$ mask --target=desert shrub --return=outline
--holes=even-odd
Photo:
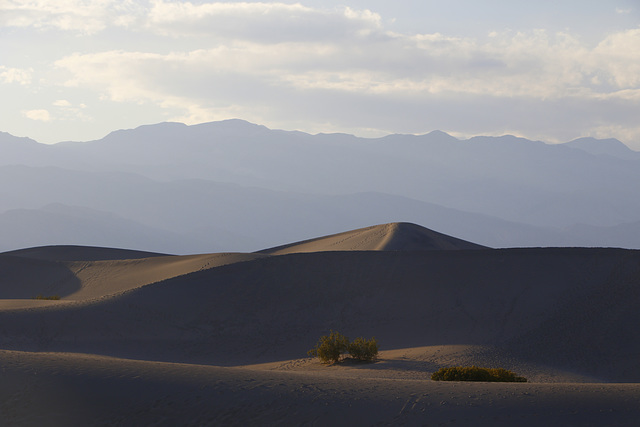
[[[473,366],[469,367],[460,367],[442,368],[432,374],[431,379],[435,381],[473,381],[496,382],[527,382],[526,378],[517,376],[515,373],[502,368],[485,368]]]
[[[349,343],[349,339],[340,333],[338,332],[331,331],[328,336],[325,335],[320,338],[315,348],[308,351],[308,355],[312,356],[316,356],[324,363],[334,363],[338,362],[342,354],[347,351]]]
[[[41,300],[59,300],[62,298],[58,295],[46,296],[41,295],[43,294],[38,294],[37,296],[32,298],[32,299]]]
[[[376,339],[371,337],[370,341],[360,337],[349,343],[347,349],[351,357],[358,360],[365,361],[373,361],[377,357],[378,353],[378,344]]]

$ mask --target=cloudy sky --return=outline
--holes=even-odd
[[[426,133],[437,128],[458,136],[511,134],[558,143],[582,136],[615,137],[640,151],[640,0],[486,0],[301,0],[297,2],[230,2],[163,0],[0,0],[0,130],[46,143],[98,139],[113,130],[166,121],[178,121],[191,124],[237,117],[274,128],[311,132],[345,132],[363,136],[378,136],[390,133]]]

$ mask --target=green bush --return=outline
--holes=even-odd
[[[308,351],[308,355],[312,356],[316,356],[324,363],[334,363],[338,362],[342,353],[347,351],[349,344],[349,339],[338,332],[331,331],[329,336],[322,336],[319,340],[315,348]]]
[[[378,344],[376,339],[372,338],[369,340],[359,337],[349,344],[347,349],[351,357],[358,360],[363,361],[373,361],[377,357],[378,353]]]
[[[58,295],[46,296],[39,294],[37,296],[32,298],[32,299],[41,300],[59,300],[62,298]]]
[[[458,367],[442,368],[432,374],[431,379],[435,381],[473,381],[496,382],[527,382],[526,378],[517,376],[515,373],[502,368],[485,368],[473,366],[469,367],[464,367],[460,366]]]

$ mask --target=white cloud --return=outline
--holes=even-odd
[[[12,27],[33,27],[47,30],[54,29],[69,31],[76,31],[86,34],[93,34],[103,30],[109,26],[122,26],[132,24],[135,17],[141,13],[141,7],[133,0],[5,0],[0,3],[0,25]]]
[[[640,81],[640,30],[610,36],[595,49],[589,50],[567,35],[561,34],[550,36],[543,32],[495,37],[487,44],[480,44],[473,40],[449,38],[437,34],[408,37],[401,36],[378,38],[358,45],[323,42],[299,42],[271,44],[236,42],[196,51],[161,54],[142,52],[113,51],[94,54],[75,54],[58,61],[57,65],[71,71],[75,77],[68,84],[86,84],[105,87],[111,98],[118,101],[152,99],[160,93],[198,93],[203,88],[223,85],[226,77],[260,79],[264,84],[292,86],[300,90],[321,89],[379,94],[416,95],[452,93],[544,99],[568,96],[595,97],[636,87]]]
[[[359,11],[346,7],[328,10],[307,7],[299,3],[235,2],[194,3],[153,0],[142,8],[131,1],[99,0],[65,0],[57,2],[10,0],[3,8],[7,11],[22,11],[22,21],[14,17],[14,25],[54,26],[88,32],[97,31],[117,22],[145,22],[145,29],[175,36],[206,36],[210,47],[189,51],[176,50],[172,53],[113,51],[64,57],[57,64],[76,75],[68,84],[106,85],[107,95],[116,100],[155,98],[153,91],[170,92],[190,85],[167,81],[170,76],[179,80],[181,75],[195,77],[191,86],[202,84],[206,74],[195,70],[251,76],[271,85],[289,85],[301,90],[320,89],[379,94],[417,95],[451,93],[482,94],[501,97],[523,96],[538,99],[546,99],[567,96],[593,96],[636,88],[640,79],[640,30],[631,30],[610,35],[594,49],[590,49],[566,33],[549,34],[542,30],[525,33],[500,33],[493,31],[487,41],[434,34],[401,35],[385,31],[380,16],[367,10]],[[5,81],[19,79],[0,68]],[[151,87],[161,82],[167,85],[166,89]],[[27,81],[28,74],[23,74],[22,81]]]
[[[51,117],[49,112],[47,110],[43,109],[34,109],[36,110],[31,110],[23,111],[23,115],[31,120],[47,122],[51,121]]]
[[[33,69],[27,69],[9,68],[4,66],[0,66],[0,82],[7,83],[17,83],[21,85],[26,85],[30,84],[32,79]]]
[[[54,102],[53,105],[57,107],[72,107],[72,105],[69,101],[62,99]]]
[[[292,4],[275,2],[220,2],[197,4],[186,2],[168,2],[161,0],[154,0],[148,15],[147,28],[166,35],[177,36],[206,36],[266,43],[273,42],[323,40],[366,35],[381,27],[381,16],[367,10],[358,11],[345,7],[337,9],[325,10],[316,9],[296,3]]]
[[[356,10],[346,7],[323,10],[311,8],[298,3],[264,2],[216,2],[195,4],[191,2],[154,0],[144,2],[131,0],[5,0],[0,3],[0,26],[37,28],[46,30],[53,29],[91,34],[100,32],[110,27],[123,27],[177,37],[203,36],[260,41],[270,41],[305,40],[367,35],[381,26],[381,16],[368,10]]]
[[[65,99],[61,99],[53,102],[53,105],[57,108],[55,116],[56,116],[56,121],[68,121],[77,122],[81,121],[86,122],[91,121],[94,119],[83,110],[87,108],[85,104],[75,105],[69,101]]]
[[[602,73],[605,79],[611,84],[616,86],[621,89],[637,88],[640,84],[640,29],[634,29],[610,35],[604,40],[594,49],[592,60],[594,69]]]

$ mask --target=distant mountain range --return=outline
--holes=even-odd
[[[640,249],[640,154],[614,139],[582,138],[557,146],[510,136],[482,137],[460,140],[438,130],[425,135],[394,135],[371,139],[342,134],[311,134],[276,130],[237,119],[190,126],[170,122],[113,132],[99,141],[46,144],[0,132],[0,251],[47,244],[76,244],[119,247],[170,253],[230,251],[254,251],[290,242],[377,224],[402,221],[413,222],[455,237],[494,247],[533,246],[615,246]]]

